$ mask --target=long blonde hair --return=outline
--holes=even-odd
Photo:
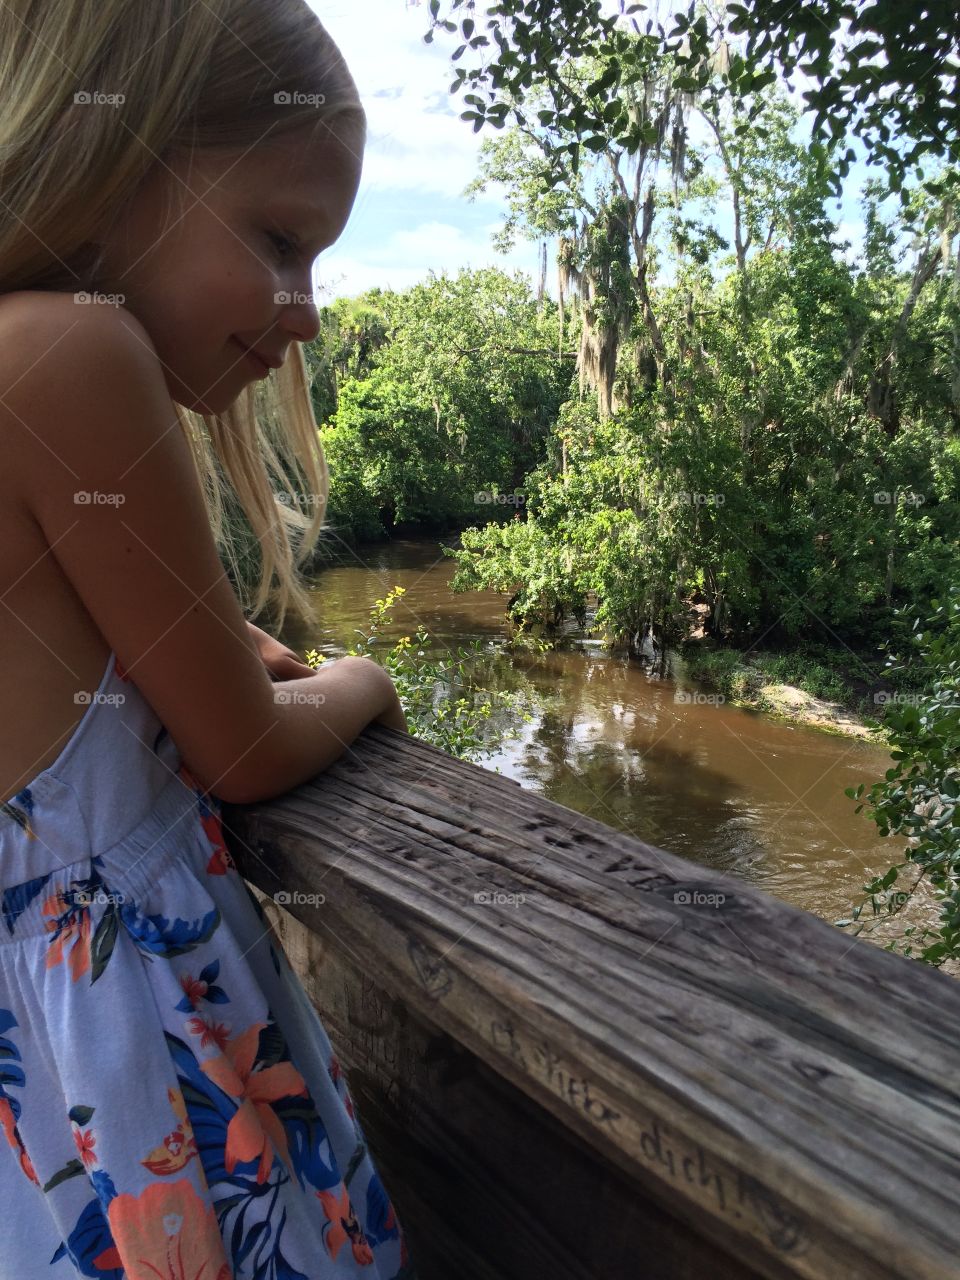
[[[0,6],[0,293],[26,289],[95,290],[98,264],[97,229],[124,207],[153,167],[169,153],[214,147],[245,147],[309,125],[332,130],[335,123],[366,127],[354,81],[339,50],[305,0],[5,0]],[[301,345],[294,342],[284,366],[256,386],[247,386],[224,414],[199,414],[175,404],[180,425],[190,443],[221,558],[247,613],[268,612],[277,631],[289,609],[306,622],[313,615],[301,575],[323,529],[329,483]],[[85,110],[76,93],[124,93],[122,110]]]

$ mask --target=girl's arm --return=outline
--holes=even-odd
[[[272,679],[276,683],[318,676],[318,671],[301,661],[293,651],[281,644],[267,633],[247,620],[246,627],[256,646],[259,655]],[[388,678],[392,693],[388,698],[388,706],[376,716],[376,720],[402,732],[410,732],[399,699]],[[354,658],[346,663],[341,659],[325,664],[321,671],[338,682]],[[372,674],[365,668],[368,676]],[[339,674],[332,675],[339,670]]]
[[[329,767],[372,721],[404,728],[398,696],[387,672],[370,659],[349,657],[325,664],[322,671],[272,684],[219,556],[190,446],[178,424],[160,362],[144,326],[120,307],[76,307],[68,294],[21,293],[0,326],[0,341],[9,382],[0,401],[0,424],[5,492],[13,494],[40,528],[50,551],[98,629],[178,747],[188,769],[201,786],[229,803],[250,803],[276,796]]]
[[[297,679],[315,674],[314,669],[300,659],[294,651],[283,645],[273,637],[247,620],[247,629],[255,644],[259,657],[274,681]]]

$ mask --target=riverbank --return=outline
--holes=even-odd
[[[706,647],[703,642],[690,642],[681,651],[687,678],[712,690],[730,704],[836,734],[885,744],[888,738],[882,722],[884,704],[899,696],[870,664],[853,653],[831,652],[822,647],[815,652],[780,654],[764,652],[743,653],[735,650]]]
[[[881,742],[886,740],[886,734],[879,723],[869,724],[839,703],[825,701],[796,686],[781,684],[761,684],[754,699],[736,701],[735,705],[755,708],[767,714],[813,727],[824,731]]]

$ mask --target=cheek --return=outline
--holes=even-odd
[[[280,286],[269,266],[258,260],[240,243],[231,246],[220,243],[215,256],[212,252],[197,260],[186,275],[182,291],[184,304],[177,306],[184,321],[194,332],[199,329],[208,331],[205,343],[202,331],[197,337],[200,347],[208,345],[210,340],[222,337],[221,330],[228,332],[252,328],[261,320],[264,309]]]
[[[256,234],[254,229],[225,217],[221,220],[210,214],[194,226],[189,245],[184,246],[186,262],[183,274],[193,291],[212,296],[222,290],[269,288],[271,292],[276,267],[270,246],[265,236]]]

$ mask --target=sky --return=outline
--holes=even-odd
[[[508,271],[524,270],[534,282],[538,276],[537,245],[519,239],[510,254],[500,254],[492,246],[492,234],[501,226],[505,212],[503,194],[494,187],[470,201],[461,194],[477,174],[481,141],[497,132],[487,126],[476,135],[471,124],[458,118],[465,105],[448,92],[453,76],[454,38],[441,31],[429,46],[421,39],[429,26],[429,9],[425,0],[308,0],[343,52],[358,86],[368,119],[368,141],[361,184],[350,220],[340,240],[320,257],[314,271],[317,301],[322,306],[339,296],[354,296],[373,286],[401,290],[425,278],[430,270],[455,274],[460,267],[496,266]],[[862,238],[857,195],[864,173],[862,165],[854,167],[843,202],[832,210],[843,235],[852,241],[851,258],[857,255]],[[548,266],[548,289],[556,272]]]
[[[368,141],[361,184],[350,220],[340,240],[320,257],[315,270],[318,300],[323,305],[338,296],[352,296],[374,286],[401,290],[425,278],[428,271],[494,265],[506,270],[522,269],[534,276],[537,271],[537,246],[523,241],[507,256],[494,251],[490,237],[501,226],[504,209],[502,194],[481,195],[472,203],[462,196],[463,188],[477,176],[480,143],[490,130],[474,134],[471,124],[458,118],[464,107],[448,93],[453,77],[451,38],[441,38],[429,46],[421,40],[429,25],[428,5],[388,0],[308,0],[341,49],[357,83],[368,118]]]

